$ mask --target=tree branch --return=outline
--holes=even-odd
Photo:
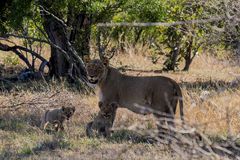
[[[18,55],[19,58],[24,61],[29,68],[32,68],[32,66],[28,60],[24,55],[19,52],[15,46],[11,47],[5,44],[0,43],[0,50],[4,51],[8,52],[6,51],[11,51],[15,53],[17,55]]]
[[[64,42],[65,41],[67,48],[65,49],[63,49],[57,45],[55,43],[50,37],[46,37],[46,39],[48,39],[50,45],[54,48],[60,51],[64,56],[68,62],[70,66],[69,70],[67,71],[71,72],[74,68],[74,71],[77,72],[75,75],[80,78],[76,78],[83,81],[83,82],[87,82],[86,73],[87,72],[83,69],[80,68],[85,68],[84,62],[82,60],[78,55],[76,51],[72,45],[69,40],[68,34],[66,32],[69,27],[64,21],[53,14],[46,9],[41,5],[39,5],[41,12],[43,12],[47,14],[42,14],[43,18],[47,16],[52,18],[52,20],[56,20],[56,23],[61,23],[59,24],[63,26],[62,27],[65,38]],[[35,24],[40,31],[41,32],[44,34],[46,32],[39,27]],[[70,76],[73,74],[69,74]],[[80,66],[82,67],[79,67]],[[84,76],[81,76],[82,75]]]
[[[49,44],[49,41],[46,40],[33,37],[26,36],[13,34],[9,33],[11,34],[6,34],[2,37],[5,38],[13,37],[23,39],[31,40],[35,41]]]
[[[224,19],[224,17],[212,17],[214,18],[204,19],[188,20],[184,21],[168,22],[152,22],[142,23],[134,22],[130,23],[126,22],[115,23],[109,22],[111,23],[99,23],[98,22],[97,27],[122,27],[126,26],[131,27],[144,27],[159,26],[163,26],[167,27],[179,25],[190,24],[203,24],[207,23],[216,22],[220,21]]]
[[[70,59],[66,51],[65,51],[60,47],[56,45],[48,39],[50,41],[45,40],[32,37],[20,35],[10,34],[5,34],[7,35],[3,35],[5,36],[1,38],[4,40],[6,40],[6,38],[11,37],[13,37],[23,39],[28,39],[33,40],[38,42],[42,42],[50,45],[62,52],[66,57],[66,58],[69,62]],[[28,49],[21,46],[17,46],[21,48],[18,49],[22,48],[20,49],[25,51],[28,50],[27,52],[30,51],[32,52],[34,56],[37,54],[39,56],[41,56],[34,52],[34,54],[33,51]],[[39,58],[40,60],[40,57]]]
[[[16,46],[9,46],[5,44],[0,43],[0,50],[7,51],[11,51],[18,55],[20,59],[24,61],[29,68],[32,68],[32,66],[28,60],[23,54],[18,51],[19,50],[27,52],[31,54],[37,58],[42,61],[41,66],[40,64],[39,71],[41,71],[41,73],[46,65],[49,67],[49,64],[47,60],[32,50],[29,49],[22,46],[14,45]]]
[[[43,35],[48,41],[47,42],[48,44],[56,49],[57,49],[64,54],[65,57],[68,62],[70,62],[71,61],[69,55],[68,57],[68,53],[64,50],[49,39],[47,35],[46,35],[44,30],[43,30],[36,24],[34,20],[33,20],[35,25],[37,28]],[[52,17],[55,18],[55,16]]]
[[[27,48],[20,46],[14,45],[16,46],[12,46],[15,47],[17,49],[27,52],[33,55],[37,58],[41,60],[43,62],[48,62],[47,60],[35,52]],[[48,67],[50,65],[47,63]]]
[[[64,21],[53,14],[47,10],[41,5],[39,5],[39,7],[41,10],[42,11],[51,16],[59,22],[65,27],[67,28],[68,27]]]

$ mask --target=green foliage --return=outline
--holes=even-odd
[[[191,64],[192,60],[197,53],[200,48],[204,43],[203,38],[206,33],[207,27],[203,24],[182,24],[184,25],[179,25],[167,27],[163,28],[163,36],[159,37],[158,41],[164,45],[171,51],[167,54],[167,58],[164,64],[165,65],[164,69],[169,70],[175,70],[178,66],[178,62],[185,58],[186,64],[184,69],[189,70],[185,67],[189,63]],[[182,1],[178,0],[175,0],[168,3],[166,7],[168,14],[165,18],[165,21],[170,22],[182,21],[195,20],[204,19],[203,7],[204,7],[201,3],[195,2],[190,1],[192,0],[186,0]]]
[[[125,130],[125,129],[123,130],[119,130],[114,132],[111,137],[108,138],[110,141],[120,143],[126,141],[132,141],[134,143],[144,143],[149,142],[149,139],[146,137],[134,131],[129,130]]]
[[[17,0],[1,0],[0,5],[0,34],[6,33],[8,31],[21,29],[23,20],[26,18],[30,18],[32,15],[32,11],[31,9],[33,4],[33,0],[23,0],[25,1]]]
[[[39,5],[43,6],[47,10],[64,21],[68,26],[66,29],[69,35],[74,29],[74,25],[68,25],[73,24],[79,14],[84,13],[90,17],[92,25],[91,29],[92,38],[95,39],[98,31],[94,24],[101,22],[171,22],[204,19],[217,15],[221,15],[221,9],[224,8],[222,2],[216,1],[215,8],[211,6],[214,0],[209,1],[204,3],[200,0],[195,1],[191,0],[100,0],[84,0],[80,1],[76,0],[63,0],[59,1],[55,0],[43,0],[39,1],[27,0],[23,1],[19,0],[2,0],[0,3],[0,34],[14,31],[22,34],[38,38],[45,38],[39,29],[44,30],[42,16],[41,18]],[[179,61],[183,60],[190,62],[201,48],[203,46],[207,43],[213,32],[211,28],[211,24],[184,24],[172,26],[152,27],[118,27],[108,28],[103,31],[105,35],[106,35],[116,42],[119,47],[123,48],[124,43],[128,42],[134,46],[137,43],[149,44],[149,46],[153,46],[152,42],[162,47],[160,51],[154,47],[153,52],[153,61],[156,61],[159,53],[165,52],[167,59],[165,63],[165,68],[168,70],[174,70],[178,65]],[[224,34],[219,38],[226,41],[218,44],[228,46],[228,44],[232,46],[232,38],[237,41],[239,36],[234,34],[235,32],[228,35]],[[222,29],[226,24],[224,21],[213,24]],[[177,58],[173,56],[174,50],[178,48]],[[15,64],[10,58],[7,62]],[[239,31],[239,26],[234,29]],[[26,41],[26,45],[32,42]],[[207,40],[207,35],[210,35]],[[77,45],[73,46],[77,48]]]
[[[118,42],[119,47],[126,42],[134,45],[139,42],[153,46],[152,43],[156,44],[163,47],[167,57],[165,64],[167,70],[174,70],[178,66],[178,62],[184,59],[191,62],[195,55],[204,43],[203,39],[206,34],[209,30],[207,25],[203,24],[186,24],[182,25],[155,27],[119,27],[103,29],[100,31],[104,34],[107,35]],[[170,1],[166,0],[142,0],[138,1],[134,0],[128,0],[122,7],[122,12],[117,13],[113,16],[112,21],[115,22],[167,22],[186,21],[190,20],[203,19],[205,18],[204,11],[204,5],[197,1],[185,0],[174,0]],[[157,58],[156,54],[163,53],[163,49],[160,51],[153,47],[153,63]],[[174,49],[178,49],[177,57],[173,57]]]
[[[26,145],[27,146],[25,146],[21,149],[19,151],[20,154],[25,155],[31,155],[33,152],[31,148],[32,147],[30,147]]]
[[[165,14],[164,1],[160,0],[139,0],[141,1],[135,0],[130,0],[125,3],[122,7],[123,12],[116,13],[112,19],[113,22],[156,22],[163,21]],[[127,28],[121,27],[117,27],[113,29],[115,34],[113,35],[114,39],[124,39],[124,41],[127,41],[131,43],[144,42],[145,42],[149,39],[156,36],[160,36],[159,32],[159,28],[155,27],[149,27],[145,28],[139,27]]]
[[[121,18],[121,15],[118,15],[122,20],[132,22],[134,21],[139,22],[157,22],[162,20],[164,16],[164,2],[161,0],[129,0],[124,6],[124,12],[128,14],[126,15],[125,13]]]
[[[15,66],[20,64],[19,58],[15,55],[9,55],[5,57],[3,61],[5,65],[10,65]]]

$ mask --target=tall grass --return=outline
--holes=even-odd
[[[85,126],[97,113],[99,109],[97,105],[98,99],[96,94],[85,95],[78,92],[69,90],[64,84],[54,83],[49,84],[40,82],[35,82],[30,85],[26,85],[0,94],[0,159],[14,159],[18,158],[41,159],[51,159],[52,156],[62,159],[72,158],[79,159],[182,159],[182,155],[172,151],[167,145],[160,145],[149,141],[146,137],[149,132],[153,132],[156,128],[156,120],[152,115],[144,116],[135,114],[125,109],[118,109],[114,127],[117,131],[108,139],[90,139],[85,136]],[[119,53],[110,61],[111,65],[118,68],[124,66],[135,71],[125,70],[124,74],[140,76],[145,75],[162,75],[170,77],[174,79],[180,84],[183,91],[184,101],[184,108],[186,123],[205,135],[210,141],[215,143],[226,142],[227,138],[235,141],[239,136],[240,130],[240,96],[239,83],[233,87],[232,83],[237,77],[240,72],[239,66],[233,66],[228,61],[220,60],[212,56],[206,55],[200,55],[195,59],[189,72],[179,72],[157,73],[153,70],[159,70],[162,66],[161,58],[156,64],[152,64],[150,55],[146,53],[136,54],[144,50],[139,47],[137,52],[130,48],[127,53]],[[63,133],[56,133],[48,134],[39,129],[40,119],[41,115],[48,109],[70,104],[76,106],[76,112],[70,121],[64,123],[66,131]],[[210,157],[202,155],[202,159],[211,158],[228,158],[224,153],[217,156],[210,155]],[[145,70],[150,72],[143,72]],[[177,112],[177,118],[179,113]]]

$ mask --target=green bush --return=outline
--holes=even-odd
[[[11,65],[15,66],[20,64],[19,58],[15,55],[8,55],[8,56],[4,58],[3,62],[5,63],[3,64],[10,65]]]

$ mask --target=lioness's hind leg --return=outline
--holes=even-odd
[[[169,115],[155,115],[155,116],[157,119],[158,135],[159,138],[165,140],[169,143],[174,139],[174,129],[173,131],[174,125],[174,115],[173,117],[170,113]]]

